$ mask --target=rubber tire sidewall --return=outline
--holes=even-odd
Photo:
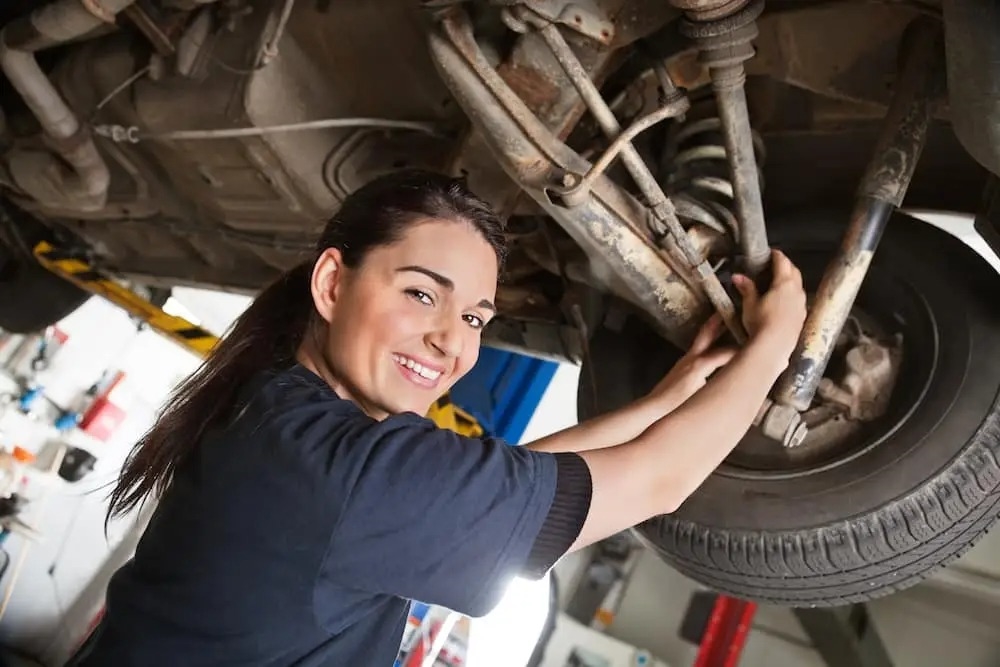
[[[866,468],[846,467],[808,479],[751,482],[716,471],[675,514],[653,518],[635,529],[642,539],[679,570],[719,590],[762,601],[798,605],[838,604],[865,599],[914,583],[930,569],[963,551],[996,518],[1000,475],[994,419],[1000,375],[1000,311],[992,304],[1000,290],[1000,278],[982,258],[949,234],[907,216],[894,215],[875,257],[871,277],[891,276],[912,285],[926,301],[938,327],[940,363],[921,409],[868,459]],[[827,212],[772,222],[771,242],[795,257],[799,248],[812,247],[831,255],[843,232],[846,215]],[[618,395],[612,403],[626,402]],[[631,399],[640,392],[633,386]]]

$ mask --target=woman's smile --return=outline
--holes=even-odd
[[[395,352],[392,356],[396,366],[406,379],[423,388],[432,389],[437,387],[445,369],[424,359],[401,354]]]

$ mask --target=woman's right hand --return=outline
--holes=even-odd
[[[769,290],[762,296],[751,278],[738,274],[734,276],[734,284],[743,299],[742,317],[744,325],[751,339],[760,338],[767,340],[769,347],[773,347],[776,353],[788,357],[795,348],[806,316],[806,297],[800,271],[785,254],[772,248],[772,280]]]

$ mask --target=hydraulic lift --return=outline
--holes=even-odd
[[[863,603],[840,607],[796,608],[792,610],[813,646],[825,663],[831,667],[892,667],[892,661]],[[707,593],[693,596],[681,635],[698,643],[699,649],[693,667],[737,667],[757,610],[755,603],[723,595]]]

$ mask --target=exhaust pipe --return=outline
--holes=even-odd
[[[109,171],[87,128],[83,126],[40,67],[34,56],[36,52],[83,37],[99,28],[112,25],[116,14],[132,4],[135,0],[103,0],[99,3],[76,0],[57,0],[57,2],[37,9],[29,15],[11,22],[0,31],[0,67],[39,122],[49,145],[66,163],[61,162],[51,154],[35,152],[16,153],[11,159],[11,172],[16,184],[35,199],[82,211],[98,210],[105,205],[110,179]]]

